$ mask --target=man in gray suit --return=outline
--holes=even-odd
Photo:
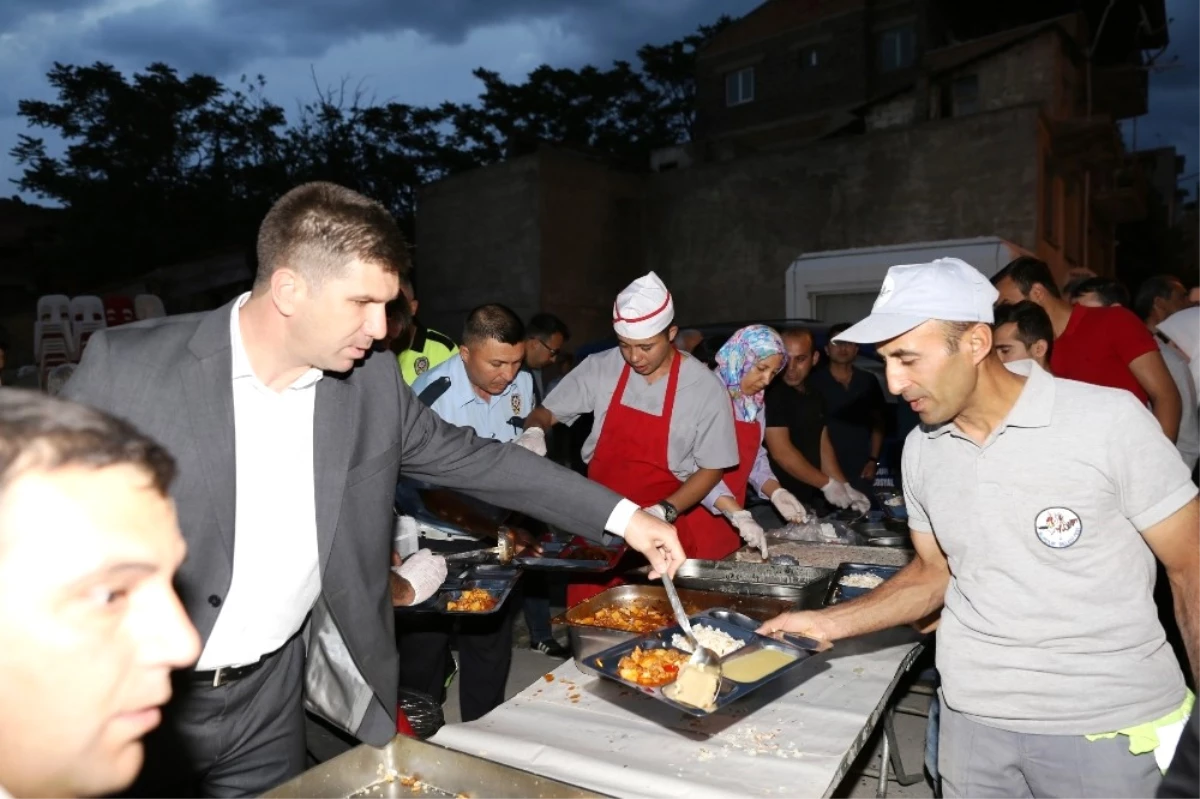
[[[608,530],[648,557],[654,569],[674,571],[684,558],[674,529],[611,492],[519,447],[482,440],[469,430],[448,425],[423,406],[403,383],[393,358],[370,350],[386,333],[385,305],[395,297],[410,266],[404,239],[384,207],[338,185],[314,183],[295,188],[274,205],[259,228],[257,277],[252,291],[214,312],[153,320],[93,334],[81,365],[63,394],[124,417],[167,446],[180,463],[173,491],[189,553],[178,574],[177,588],[204,645],[195,670],[181,672],[161,730],[147,741],[147,767],[134,791],[157,795],[257,795],[304,770],[304,707],[372,745],[384,745],[394,733],[398,667],[389,584],[394,492],[399,472],[432,484],[453,488],[597,540]]]

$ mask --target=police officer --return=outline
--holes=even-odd
[[[419,397],[448,423],[473,428],[478,436],[506,443],[514,441],[522,431],[523,418],[534,408],[533,378],[521,370],[525,354],[525,329],[518,316],[503,305],[489,304],[471,310],[464,327],[463,343],[457,354],[419,377],[412,387]],[[461,671],[460,702],[463,722],[478,719],[502,702],[512,655],[513,603],[494,613],[461,620],[457,635]],[[440,697],[444,687],[449,639],[454,623],[450,617],[433,614],[405,617],[399,626],[400,685]],[[430,549],[447,551],[476,548],[479,544],[429,541]]]
[[[408,312],[411,322],[401,334],[402,345],[397,356],[403,379],[411,387],[419,377],[451,358],[458,350],[457,346],[451,338],[422,324],[417,317],[419,303],[415,296],[413,284],[408,277],[402,276],[400,280],[400,291],[408,303]]]

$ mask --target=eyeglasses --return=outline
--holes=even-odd
[[[538,342],[549,353],[552,360],[556,360],[560,355],[561,349],[551,347],[544,341],[539,338],[533,339]]]

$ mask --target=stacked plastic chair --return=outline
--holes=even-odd
[[[88,339],[94,332],[107,326],[106,313],[103,303],[99,297],[86,295],[72,298],[70,302],[70,312],[73,337],[74,352],[77,358],[81,358]]]
[[[58,365],[71,362],[75,358],[74,342],[70,314],[70,300],[64,295],[44,295],[38,300],[34,339],[35,359],[38,364],[39,385],[46,386],[49,371]]]
[[[161,300],[157,295],[149,294],[142,294],[135,297],[134,302],[135,316],[139,320],[162,317],[166,316],[165,308]]]
[[[129,297],[122,295],[108,295],[103,298],[107,327],[114,327],[135,321],[134,301]]]

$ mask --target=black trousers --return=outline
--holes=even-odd
[[[396,624],[400,664],[399,685],[425,693],[439,701],[444,701],[445,680],[449,672],[451,636],[456,636],[459,654],[459,690],[462,721],[475,721],[502,703],[512,658],[514,610],[520,607],[521,603],[515,592],[496,613],[473,617],[456,617],[430,613],[397,615]]]
[[[305,651],[302,639],[298,635],[270,657],[260,669],[242,679],[216,688],[196,681],[191,671],[177,672],[173,679],[173,698],[164,710],[162,724],[145,738],[145,765],[135,784],[122,796],[173,797],[224,797],[257,796],[302,773],[306,766],[306,730],[302,699]]]

